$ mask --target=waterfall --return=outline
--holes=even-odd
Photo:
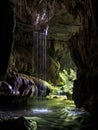
[[[45,33],[33,32],[33,62],[34,74],[35,76],[44,80],[46,80],[46,34]]]

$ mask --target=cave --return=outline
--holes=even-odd
[[[64,68],[66,64],[62,58],[63,53],[68,47],[72,60],[71,64],[73,68],[76,72],[76,78],[73,82],[73,89],[72,98],[77,108],[84,108],[86,111],[91,113],[94,119],[97,119],[96,114],[98,114],[98,102],[97,104],[98,98],[98,91],[97,87],[98,83],[97,84],[98,76],[97,58],[98,46],[97,44],[98,40],[98,31],[97,8],[97,4],[98,4],[97,0],[60,0],[62,1],[56,0],[51,1],[45,0],[28,0],[30,1],[24,0],[7,0],[2,3],[0,12],[2,17],[1,22],[1,29],[2,31],[1,38],[0,57],[0,80],[5,80],[6,78],[7,70],[10,68],[20,73],[24,73],[32,76],[36,76],[46,81],[50,80],[57,85],[60,80],[58,76],[58,72]],[[46,63],[48,65],[46,69],[45,67]],[[40,51],[38,50],[38,46],[40,47]],[[47,58],[43,53],[47,55]],[[45,45],[47,41],[47,46]]]

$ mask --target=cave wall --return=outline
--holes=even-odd
[[[33,47],[32,49],[33,35],[32,37],[33,33],[31,32],[25,32],[18,28],[17,27],[16,25],[15,31],[14,44],[12,52],[10,58],[9,62],[9,66],[8,69],[10,69],[11,67],[11,69],[20,73],[31,74],[32,72],[32,59],[33,61],[32,53]]]
[[[14,27],[15,26],[14,23],[14,19],[13,6],[14,6],[12,2],[11,4],[11,2],[7,0],[3,0],[2,3],[1,5],[0,3],[0,11],[1,21],[0,19],[1,23],[1,31],[0,38],[1,42],[0,46],[1,44],[0,49],[0,79],[2,79],[4,77],[7,70],[8,65],[11,51],[13,45],[13,41]]]
[[[73,96],[73,100],[74,100],[77,107],[83,107],[87,110],[91,112],[95,112],[97,111],[98,103],[98,88],[97,90],[98,84],[98,32],[97,27],[98,29],[97,16],[96,14],[98,2],[95,0],[94,1],[92,0],[88,1],[84,0],[86,1],[81,1],[74,6],[75,12],[78,12],[82,24],[81,25],[79,33],[72,36],[70,40],[69,41],[68,45],[72,55],[73,60],[75,63],[77,67],[77,80],[74,81]]]

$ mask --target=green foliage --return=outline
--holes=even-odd
[[[59,76],[60,76],[62,83],[61,81],[62,87],[63,88],[61,88],[63,92],[67,92],[71,94],[72,93],[73,83],[73,82],[76,78],[76,72],[72,69],[71,69],[68,71],[64,69],[62,72],[59,72]]]
[[[71,71],[68,71],[64,69],[62,72],[59,72],[60,82],[60,86],[56,86],[52,87],[52,94],[62,95],[66,95],[66,93],[72,95],[73,82],[76,78],[76,72],[72,69],[69,70]],[[52,86],[54,85],[51,83],[49,83],[53,85]]]
[[[64,69],[62,72],[59,72],[59,75],[63,82],[63,84],[69,83],[71,81],[75,80],[76,76],[76,72],[72,69],[70,67],[70,70],[68,71]]]

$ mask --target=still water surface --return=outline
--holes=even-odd
[[[79,109],[75,107],[74,102],[70,100],[50,99],[52,100],[41,99],[39,100],[34,100],[32,101],[32,105],[28,107],[26,107],[22,109],[11,109],[5,108],[0,110],[0,118],[5,119],[17,118],[23,116],[28,119],[29,119],[33,120],[37,122],[37,130],[78,130],[82,127],[81,123],[83,120],[81,117],[82,115],[86,115],[88,113],[83,110],[84,109]],[[80,123],[77,119],[77,117],[81,119],[80,120]]]

